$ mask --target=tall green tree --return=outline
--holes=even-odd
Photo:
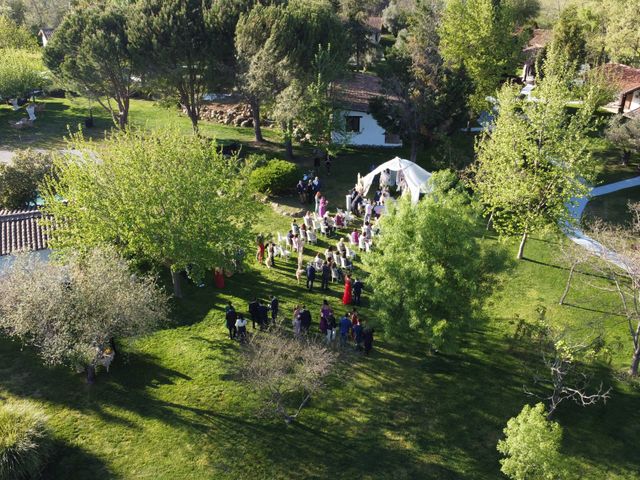
[[[122,129],[127,125],[131,97],[136,88],[135,72],[131,47],[127,34],[128,10],[121,3],[105,1],[94,3],[81,3],[66,16],[44,51],[44,60],[47,67],[73,91],[96,100],[103,108],[109,112],[115,125]]]
[[[16,151],[10,163],[0,164],[0,206],[9,209],[18,209],[37,202],[39,184],[51,173],[53,162],[51,153],[27,149]]]
[[[169,96],[176,96],[192,122],[193,130],[197,132],[203,95],[212,88],[218,87],[233,76],[230,67],[233,60],[233,35],[239,10],[232,0],[213,1],[209,0],[139,0],[131,13],[128,33],[147,81],[151,82],[155,88]]]
[[[45,195],[46,209],[56,220],[56,234],[52,241],[54,248],[81,248],[87,245],[114,243],[125,253],[170,269],[173,277],[175,296],[180,297],[180,272],[188,267],[191,276],[199,280],[205,271],[217,266],[230,268],[238,248],[247,248],[252,238],[251,225],[256,213],[256,205],[247,191],[247,169],[234,158],[225,159],[216,145],[194,136],[184,136],[171,130],[162,129],[153,132],[131,131],[114,133],[99,145],[75,136],[70,147],[82,152],[81,157],[70,155],[58,158],[55,163],[58,179],[49,181]]]
[[[436,349],[454,349],[458,336],[472,320],[479,287],[482,265],[477,242],[477,218],[465,193],[450,186],[455,183],[455,174],[442,170],[434,174],[429,182],[433,191],[413,206],[407,195],[381,218],[379,236],[374,250],[363,259],[371,273],[367,283],[375,290],[372,299],[377,316],[387,335],[402,338],[409,338],[417,334],[423,336]]]
[[[587,56],[586,46],[587,44],[584,24],[578,13],[578,8],[575,6],[569,6],[563,10],[553,30],[553,38],[552,42],[555,49],[563,52],[569,62],[573,62],[579,65],[583,64],[586,60]]]
[[[35,36],[25,28],[21,26],[10,17],[0,14],[0,49],[10,48],[32,50],[38,50],[38,43]]]
[[[506,3],[493,0],[447,0],[439,30],[441,54],[446,62],[453,66],[460,67],[464,66],[474,85],[474,91],[469,103],[476,114],[488,108],[486,97],[495,95],[496,90],[507,75],[512,75],[516,68],[524,39],[512,33],[517,29],[513,10]]]
[[[413,162],[417,157],[419,145],[424,142],[433,140],[437,135],[448,133],[461,124],[467,117],[467,103],[470,87],[464,68],[452,69],[445,64],[439,52],[438,24],[440,20],[440,12],[437,2],[419,2],[413,15],[405,36],[386,54],[384,63],[378,68],[385,96],[378,97],[371,103],[372,113],[380,125],[390,132],[398,134],[406,144],[410,144],[410,158]]]
[[[551,51],[543,66],[544,77],[536,89],[537,102],[521,99],[517,88],[507,85],[498,94],[499,114],[491,131],[486,133],[476,145],[477,162],[472,169],[474,176],[472,183],[494,226],[501,235],[522,235],[517,259],[523,258],[526,241],[530,233],[573,221],[569,211],[570,202],[588,193],[587,182],[594,176],[595,164],[590,151],[588,135],[595,129],[595,113],[601,98],[598,84],[585,88],[582,107],[574,114],[567,109],[567,103],[573,99],[572,82],[576,70],[568,69],[566,55]]]
[[[558,423],[547,420],[544,406],[541,402],[534,406],[525,405],[520,413],[508,421],[504,431],[505,438],[498,442],[497,449],[505,458],[500,460],[502,473],[513,480],[556,480],[564,477],[560,450],[562,435],[562,428]]]
[[[0,49],[0,56],[2,60],[0,63],[0,98],[8,99],[27,96],[31,90],[46,88],[50,83],[48,71],[42,63],[42,57],[40,53],[22,49],[8,48]]]
[[[251,11],[240,16],[236,28],[235,39],[237,66],[237,85],[247,100],[251,108],[254,126],[255,139],[259,142],[263,141],[263,137],[260,124],[261,120],[261,106],[266,103],[272,102],[277,94],[285,88],[284,58],[274,43],[277,37],[275,29],[279,26],[279,21],[285,13],[285,8],[277,6],[268,6],[256,5]]]
[[[291,141],[296,124],[306,123],[312,134],[330,147],[332,143],[327,136],[325,127],[332,123],[339,125],[341,119],[322,117],[321,110],[334,113],[336,109],[329,90],[333,82],[345,74],[350,52],[345,31],[340,20],[329,1],[315,0],[308,2],[301,0],[294,0],[289,3],[277,29],[274,44],[278,55],[283,58],[286,72],[286,86],[276,100],[276,114],[284,131],[285,147],[289,155],[293,154]]]

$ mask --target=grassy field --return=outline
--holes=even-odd
[[[480,318],[475,328],[465,333],[458,353],[430,355],[418,337],[410,344],[377,338],[371,358],[353,356],[344,379],[333,378],[326,393],[314,399],[295,425],[256,417],[258,399],[233,376],[240,358],[238,345],[227,338],[223,315],[223,304],[230,299],[242,311],[253,296],[278,295],[287,317],[296,303],[305,303],[312,310],[316,331],[318,311],[324,297],[340,312],[342,288],[334,284],[329,294],[307,292],[294,278],[294,262],[279,262],[272,271],[251,262],[247,271],[227,279],[225,289],[216,291],[209,276],[204,288],[186,285],[184,300],[174,302],[172,325],[134,342],[123,342],[110,374],[100,373],[96,385],[88,387],[83,377],[64,368],[44,368],[32,350],[0,338],[0,400],[12,397],[33,399],[47,411],[57,447],[44,476],[50,479],[307,479],[311,478],[414,479],[500,479],[496,445],[506,421],[534,399],[523,394],[523,385],[532,385],[531,368],[539,361],[527,345],[512,342],[517,317],[533,319],[539,306],[547,307],[547,318],[557,326],[570,326],[580,335],[604,328],[613,351],[612,364],[602,366],[599,377],[614,388],[612,399],[605,405],[583,409],[571,403],[560,407],[557,417],[565,432],[561,451],[578,479],[636,479],[640,461],[635,441],[640,433],[639,391],[619,378],[630,358],[630,346],[615,296],[591,288],[587,282],[604,282],[580,271],[564,306],[557,305],[567,279],[567,268],[558,253],[564,239],[549,235],[529,241],[523,262],[514,261],[516,241],[498,241],[490,232],[480,231],[480,247],[491,255]],[[350,149],[334,163],[331,176],[321,175],[332,209],[344,203],[344,193],[360,173],[404,150]],[[134,102],[131,121],[149,126],[171,124],[189,131],[188,120],[148,102]],[[67,102],[53,101],[46,114],[65,106],[46,137],[31,137],[33,147],[59,146],[67,119],[83,119],[85,112]],[[420,162],[430,169],[449,160],[464,163],[470,156],[473,137],[455,136],[451,149],[426,149]],[[254,231],[270,234],[287,231],[289,220],[265,205],[258,215]],[[237,139],[250,144],[251,132],[206,124],[206,134],[225,140]],[[375,312],[369,307],[367,290],[361,314],[375,324]],[[307,259],[329,244],[325,238],[305,252]],[[299,209],[298,201],[288,197],[279,201]],[[0,126],[1,143],[10,147],[15,140],[7,140]],[[298,160],[303,168],[312,166],[304,156]],[[267,133],[272,142],[278,141],[276,132]],[[357,275],[367,275],[357,261]],[[109,126],[105,118],[97,129]]]

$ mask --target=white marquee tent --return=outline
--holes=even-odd
[[[429,193],[428,180],[432,177],[430,173],[411,161],[395,157],[395,158],[381,165],[364,177],[359,177],[358,184],[362,187],[364,196],[367,194],[376,176],[383,173],[387,170],[392,172],[396,172],[397,183],[402,188],[406,188],[411,194],[412,203],[417,203],[421,193]]]

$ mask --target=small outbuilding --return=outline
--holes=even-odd
[[[398,135],[388,133],[371,114],[370,101],[375,98],[384,95],[380,78],[375,75],[367,73],[355,73],[349,77],[334,84],[334,92],[338,103],[344,109],[342,113],[345,117],[348,144],[358,146],[398,147],[402,146],[402,142]]]

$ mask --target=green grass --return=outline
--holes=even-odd
[[[239,357],[238,344],[227,340],[222,307],[229,299],[241,310],[253,296],[279,295],[285,315],[299,302],[310,306],[315,320],[324,297],[340,312],[341,287],[333,285],[331,294],[309,293],[295,282],[293,260],[270,271],[251,262],[247,272],[228,278],[225,290],[214,290],[210,276],[204,289],[186,285],[184,300],[175,302],[172,325],[136,341],[122,344],[110,374],[100,373],[96,385],[86,386],[83,376],[62,368],[44,368],[33,350],[0,338],[0,398],[29,398],[46,409],[55,439],[55,453],[44,478],[197,479],[306,479],[310,478],[417,479],[500,479],[496,444],[508,419],[534,400],[523,393],[523,385],[531,385],[529,367],[538,361],[529,348],[512,342],[516,316],[533,319],[537,307],[546,306],[548,319],[559,327],[566,325],[586,334],[606,326],[607,338],[614,349],[612,364],[600,372],[604,382],[614,386],[613,398],[605,405],[583,409],[570,403],[560,407],[557,418],[564,428],[563,451],[571,470],[582,479],[631,479],[640,471],[640,457],[634,444],[640,432],[639,394],[632,386],[617,379],[630,360],[630,346],[615,296],[592,289],[587,283],[604,281],[579,271],[564,307],[557,304],[567,279],[566,264],[557,256],[564,239],[548,236],[529,241],[523,262],[510,261],[515,253],[515,241],[500,242],[485,231],[480,244],[494,259],[478,325],[463,336],[458,353],[430,356],[419,338],[407,344],[377,338],[371,358],[356,357],[343,381],[333,378],[326,393],[315,398],[293,426],[255,416],[258,399],[233,377]],[[331,175],[321,174],[332,209],[344,205],[344,192],[355,183],[357,173],[367,174],[369,167],[407,150],[347,149],[334,164]],[[52,100],[43,120],[49,119],[48,131],[29,132],[32,146],[59,146],[69,119],[82,120],[85,111],[65,101]],[[152,127],[169,124],[189,132],[189,120],[149,102],[135,101],[132,110],[132,122]],[[255,225],[255,232],[285,232],[290,221],[265,205]],[[252,131],[205,124],[203,131],[222,140],[251,141]],[[474,137],[457,135],[447,156],[463,164],[469,160]],[[430,170],[443,163],[443,150],[425,149],[419,162]],[[361,312],[368,321],[376,322],[366,291]],[[0,142],[12,148],[15,143],[0,126]],[[323,238],[318,246],[306,250],[308,258],[327,247]],[[302,156],[297,160],[303,168],[311,167],[310,160]],[[296,199],[284,198],[278,201],[299,208]],[[267,151],[278,154],[282,151],[273,142]],[[97,131],[110,126],[102,116]],[[276,132],[267,131],[271,142],[278,141]],[[2,108],[0,118],[8,116]]]
[[[585,210],[584,215],[586,219],[593,218],[599,218],[611,223],[618,225],[628,225],[632,218],[628,208],[628,202],[640,202],[640,187],[626,189],[596,197],[589,201]]]
[[[100,374],[94,387],[85,386],[83,377],[63,368],[45,369],[31,350],[5,340],[0,341],[0,397],[32,398],[47,410],[58,444],[58,453],[46,473],[46,478],[287,478],[498,479],[499,467],[495,445],[507,420],[533,399],[523,395],[522,386],[531,382],[526,366],[535,360],[526,349],[511,347],[514,314],[532,318],[537,305],[547,305],[551,321],[585,326],[601,317],[622,338],[625,330],[617,317],[590,311],[614,309],[615,299],[595,294],[578,280],[568,299],[571,306],[556,306],[567,272],[549,252],[558,249],[553,240],[531,240],[526,253],[529,260],[502,265],[484,309],[485,322],[465,335],[457,354],[427,356],[425,344],[377,340],[372,358],[356,358],[344,381],[332,380],[329,391],[314,399],[294,426],[255,417],[257,399],[232,376],[239,357],[238,345],[226,338],[222,307],[228,298],[243,310],[252,295],[279,294],[285,313],[299,300],[311,306],[315,318],[324,294],[307,292],[293,280],[293,264],[279,263],[272,272],[254,265],[247,272],[228,279],[224,291],[213,290],[210,277],[205,288],[186,287],[186,300],[176,303],[174,325],[123,347],[110,374]],[[563,450],[573,471],[585,478],[629,479],[639,470],[640,459],[633,443],[639,431],[638,393],[608,377],[615,387],[613,399],[605,406],[582,409],[572,404],[561,407],[557,419],[565,429]],[[516,245],[498,243],[490,236],[482,241],[483,248],[511,256]],[[616,352],[613,370],[624,368],[629,351]],[[340,288],[335,285],[327,296],[334,307],[339,307]],[[376,320],[364,301],[363,317]]]
[[[62,148],[66,145],[64,138],[70,129],[75,132],[80,125],[87,136],[98,138],[102,137],[105,131],[114,127],[106,111],[98,105],[93,104],[93,111],[95,126],[90,129],[84,128],[84,120],[88,115],[88,102],[82,98],[72,99],[48,98],[38,101],[47,105],[45,111],[37,114],[37,120],[32,128],[18,130],[11,127],[9,122],[14,122],[27,115],[22,109],[14,113],[9,105],[0,105],[0,149],[13,149],[30,147],[47,149]],[[187,133],[192,131],[190,120],[175,109],[163,107],[151,101],[132,99],[130,110],[130,124],[150,128],[165,127],[176,128]],[[201,134],[224,142],[237,141],[249,143],[253,140],[253,129],[232,127],[204,121],[200,123]],[[280,135],[274,130],[265,128],[265,138],[271,142],[280,142]]]

